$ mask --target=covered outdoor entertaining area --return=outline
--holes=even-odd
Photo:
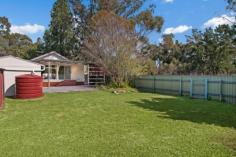
[[[69,59],[55,52],[51,52],[35,58],[32,61],[45,65],[45,71],[42,72],[42,76],[44,80],[43,83],[45,87],[56,86],[72,86],[86,84],[85,82],[85,78],[87,74],[87,66],[81,63],[69,60]]]

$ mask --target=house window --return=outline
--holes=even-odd
[[[49,67],[50,66],[46,65],[45,70],[43,73],[43,79],[56,79],[57,72],[56,71],[56,66],[54,65],[52,65],[51,64],[50,69],[49,71]]]
[[[59,80],[70,80],[71,78],[71,67],[69,66],[60,66],[59,69],[59,73],[58,71],[59,76]]]

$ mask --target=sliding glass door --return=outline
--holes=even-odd
[[[65,66],[64,69],[65,74],[64,72],[65,80],[71,80],[71,67],[69,66]]]
[[[60,66],[59,69],[58,76],[59,74],[59,80],[64,80],[64,72],[65,74],[64,66]]]
[[[43,74],[43,79],[56,79],[57,72],[56,67],[55,65],[49,65],[51,66],[46,65],[45,67],[45,71],[41,74]]]
[[[71,78],[71,67],[69,66],[61,66],[60,65],[58,74],[59,76],[59,80],[70,80]]]

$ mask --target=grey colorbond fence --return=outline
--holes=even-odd
[[[142,91],[158,93],[167,94],[186,96],[189,96],[195,98],[206,99],[210,99],[222,101],[229,103],[236,103],[236,76],[184,76],[172,75],[168,76],[161,75],[157,76],[142,76],[135,79],[135,84],[136,88]]]

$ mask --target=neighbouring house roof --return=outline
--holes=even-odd
[[[43,66],[42,64],[37,63],[30,60],[28,60],[17,57],[10,55],[6,55],[8,56],[2,56],[1,55],[0,60],[3,59],[9,58],[10,60],[10,58],[19,60],[33,64],[35,64]]]
[[[20,58],[9,55],[10,56],[4,56],[0,57],[0,68],[7,70],[40,70],[43,65],[44,67],[44,65],[34,62]]]

